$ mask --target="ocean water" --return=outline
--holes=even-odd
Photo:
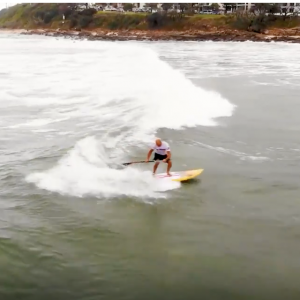
[[[300,53],[299,45],[282,43],[146,42],[102,42],[0,33],[0,169],[1,187],[0,208],[1,281],[0,293],[3,299],[51,299],[55,296],[62,299],[200,299],[298,299],[300,295],[298,281],[300,266],[298,261],[299,243],[299,131]],[[145,159],[149,146],[158,135],[171,145],[174,171],[201,168],[205,170],[197,180],[186,184],[152,177],[152,164],[139,164],[123,167],[121,163]],[[157,172],[165,172],[166,165],[161,165]]]

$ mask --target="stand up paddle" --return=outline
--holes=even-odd
[[[143,163],[154,162],[154,160],[151,160],[147,161],[138,161],[123,163],[124,166],[132,165],[130,164]]]

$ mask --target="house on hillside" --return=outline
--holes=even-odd
[[[285,12],[293,14],[291,13],[300,13],[300,3],[278,3],[279,6],[282,13],[286,13]]]
[[[239,11],[250,11],[255,5],[255,3],[223,3],[219,3],[223,9],[224,10],[226,10],[226,13],[230,13],[234,12],[238,10]]]

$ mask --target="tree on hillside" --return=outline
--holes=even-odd
[[[132,11],[133,8],[133,4],[131,3],[124,3],[123,7],[125,11]]]
[[[69,3],[68,6],[72,11],[75,11],[77,8],[77,3]]]
[[[72,14],[72,10],[69,6],[68,4],[64,3],[62,5],[61,3],[58,7],[58,10],[59,14],[65,16],[65,18],[67,18]]]
[[[89,4],[87,3],[72,3],[68,4],[74,6],[72,7],[77,7],[75,9],[79,6],[85,6],[87,10],[89,6]]]
[[[278,3],[271,3],[270,6],[269,11],[271,14],[280,13],[281,11],[280,7]]]
[[[195,12],[195,3],[187,3],[187,12],[190,14],[194,14]]]
[[[193,4],[193,8],[195,11],[199,11],[200,9],[199,3],[195,3]]]
[[[281,12],[281,10],[278,4],[276,3],[256,3],[254,7],[252,7],[250,11],[254,13],[256,13],[260,15],[264,15],[267,13],[273,14]]]
[[[168,11],[171,7],[172,9],[173,4],[171,3],[163,3],[162,6],[163,10],[166,11]]]
[[[180,8],[182,15],[187,9],[188,11],[189,5],[188,7],[188,3],[180,3]]]
[[[217,3],[212,3],[211,6],[212,10],[216,10],[215,11],[219,10],[219,4]]]
[[[69,9],[68,8],[68,5],[64,3],[60,4],[59,4],[58,8],[59,12],[63,14],[65,10]]]
[[[93,3],[97,6],[103,8],[108,5],[106,4],[108,3]]]
[[[277,19],[273,14],[277,12],[279,8],[277,4],[263,3],[257,3],[250,9],[250,13],[246,11],[237,12],[235,21],[233,25],[237,28],[259,33],[265,33],[267,28],[273,21]]]
[[[269,11],[270,5],[269,3],[255,3],[255,5],[251,10],[255,12],[258,12],[260,14],[264,14]]]
[[[156,3],[147,3],[146,6],[151,8],[151,13],[153,9],[157,9],[157,5],[159,4]]]
[[[285,21],[287,16],[287,15],[289,12],[289,8],[287,7],[283,7],[281,11],[284,15],[283,18]]]

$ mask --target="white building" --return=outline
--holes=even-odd
[[[225,3],[217,3],[219,6],[219,10],[223,11],[227,8],[227,12],[232,12],[238,10],[242,10],[247,11],[251,10],[251,8],[255,6],[255,3],[234,3],[231,5],[225,5]],[[281,10],[281,12],[285,12],[286,8],[288,11],[288,13],[292,13],[299,12],[300,14],[300,3],[278,3],[279,6]],[[204,11],[209,9],[213,3],[192,3],[197,6],[197,10]],[[139,8],[141,9],[146,7],[148,3],[132,3],[135,8]],[[172,9],[176,9],[179,10],[180,8],[180,3],[174,3]],[[114,6],[121,8],[123,7],[123,3],[114,3]],[[160,10],[162,9],[162,3],[158,3],[157,5],[157,9]],[[102,5],[102,7],[105,7],[106,5],[110,6],[113,4],[107,4],[107,3]],[[88,3],[92,6],[94,4],[90,3]]]
[[[252,7],[256,6],[255,5],[255,3],[235,3],[232,5],[225,5],[225,3],[218,3],[223,9],[230,8],[226,11],[231,12],[238,10],[249,11],[250,11]]]
[[[278,3],[279,7],[280,5],[281,12],[294,13],[298,12],[299,14],[300,10],[300,3]]]

